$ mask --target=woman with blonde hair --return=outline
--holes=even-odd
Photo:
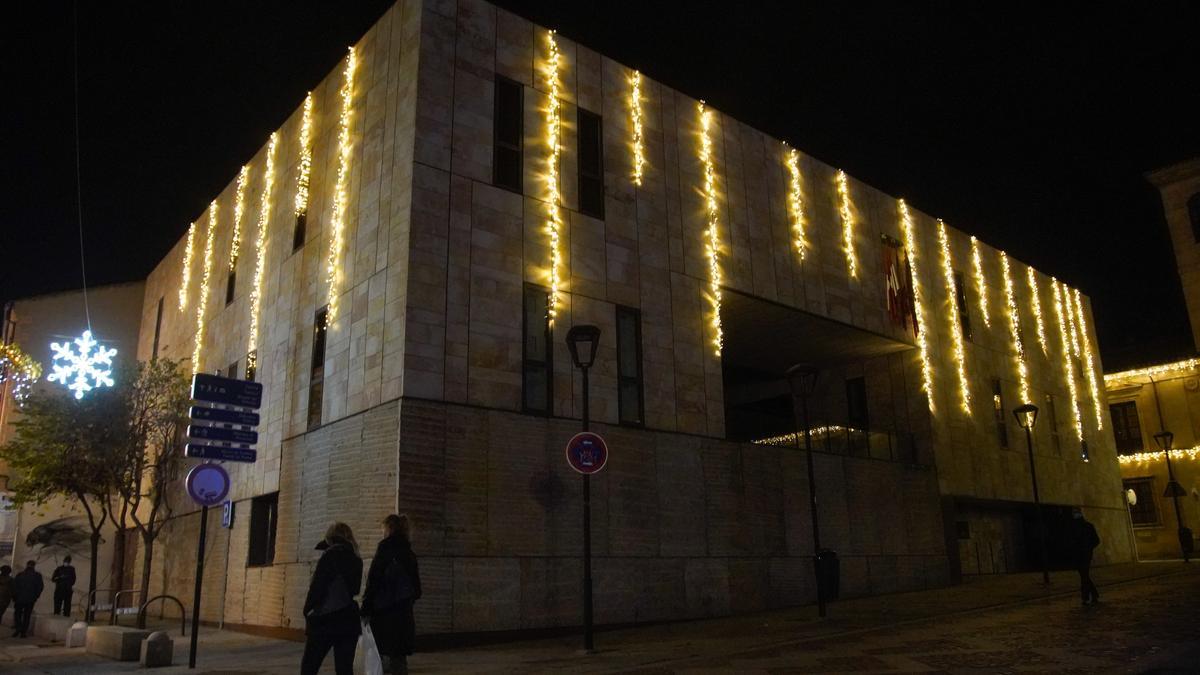
[[[361,629],[358,606],[354,599],[361,589],[363,563],[358,553],[358,547],[350,527],[346,523],[338,522],[329,526],[324,539],[315,546],[323,552],[314,572],[303,609],[306,622],[306,643],[301,665],[301,675],[316,675],[331,647],[334,652],[335,670],[338,675],[352,675],[354,658]]]
[[[387,672],[396,675],[407,675],[407,656],[412,654],[415,639],[414,602],[421,597],[421,587],[416,558],[411,545],[411,525],[407,515],[391,514],[382,520],[384,538],[379,544],[369,570],[367,584],[363,597],[362,615],[368,619]]]

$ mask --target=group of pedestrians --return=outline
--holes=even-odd
[[[355,655],[364,624],[369,626],[383,661],[384,671],[394,675],[407,673],[407,656],[412,655],[415,636],[414,602],[421,597],[421,587],[416,558],[411,545],[411,528],[408,516],[392,514],[382,520],[383,539],[379,543],[366,577],[366,586],[361,595],[361,605],[354,600],[363,586],[363,562],[351,528],[341,521],[332,525],[316,548],[323,551],[312,577],[303,610],[306,621],[306,643],[301,665],[301,675],[316,674],[329,651],[333,649],[336,674],[352,674]]]
[[[13,576],[10,565],[0,565],[0,622],[12,603],[14,610],[13,624],[14,626],[13,637],[28,637],[33,607],[44,590],[43,576],[36,569],[36,561],[29,560],[23,571]],[[66,556],[63,562],[52,575],[52,581],[55,585],[54,606],[54,613],[69,617],[70,603],[76,578],[70,555]]]

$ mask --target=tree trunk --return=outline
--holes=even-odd
[[[125,532],[119,525],[114,539],[113,580],[113,586],[118,590],[124,590],[126,586],[126,579],[124,578],[126,550]]]
[[[150,576],[151,578],[154,537],[147,532],[143,532],[143,560],[142,573],[140,585],[142,603],[144,604],[149,598]],[[139,614],[138,629],[144,629],[146,618],[144,614]]]
[[[86,614],[89,622],[94,621],[94,612],[91,606],[95,599],[94,594],[97,582],[98,555],[101,536],[99,529],[93,529],[90,539],[90,559],[89,568],[90,570],[88,588],[88,608]]]

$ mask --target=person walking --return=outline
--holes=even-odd
[[[1099,601],[1099,593],[1090,576],[1090,566],[1092,561],[1094,550],[1099,544],[1100,540],[1094,526],[1085,519],[1080,508],[1076,507],[1072,510],[1072,518],[1069,542],[1075,565],[1080,577],[1081,591],[1081,601],[1084,606],[1091,605]]]
[[[329,527],[324,538],[316,547],[323,552],[314,571],[303,608],[306,624],[306,642],[301,664],[301,675],[316,675],[331,647],[334,651],[335,671],[338,675],[352,675],[354,658],[361,629],[358,604],[353,599],[361,590],[363,565],[351,528],[344,523],[338,522]]]
[[[12,587],[13,577],[11,576],[12,568],[8,565],[2,565],[0,568],[0,623],[2,623],[3,617],[7,610],[12,600]]]
[[[73,590],[76,580],[76,569],[71,565],[72,559],[69,555],[63,559],[63,564],[56,568],[52,575],[51,581],[55,586],[53,599],[54,607],[53,614],[69,617]]]
[[[413,653],[415,638],[414,602],[421,597],[421,587],[416,557],[411,547],[411,525],[407,515],[390,514],[383,521],[383,537],[378,546],[370,567],[363,599],[362,614],[369,622],[385,667],[385,671],[394,675],[407,675],[407,657]]]
[[[12,583],[12,597],[14,605],[14,637],[27,637],[32,613],[33,606],[44,590],[44,584],[42,575],[36,571],[36,561],[30,560],[23,571],[15,576]]]

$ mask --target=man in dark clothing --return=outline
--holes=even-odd
[[[384,660],[385,671],[394,675],[407,675],[407,656],[412,654],[415,640],[414,602],[421,597],[421,587],[416,558],[410,543],[410,525],[407,516],[391,514],[383,520],[384,539],[379,543],[370,567],[362,604],[362,615],[368,619],[380,653]]]
[[[27,562],[25,570],[15,576],[12,585],[13,589],[12,593],[14,605],[14,637],[27,637],[33,608],[44,589],[43,576],[35,570],[36,562],[31,560]]]
[[[73,594],[73,587],[76,582],[76,574],[75,569],[71,564],[71,556],[66,556],[62,564],[53,572],[51,580],[55,585],[54,596],[54,614],[69,617],[71,602]]]
[[[11,575],[11,568],[8,564],[0,567],[0,623],[12,600],[12,586],[13,578]]]
[[[1069,542],[1076,567],[1080,576],[1082,605],[1088,606],[1099,601],[1099,593],[1090,576],[1090,567],[1094,550],[1099,545],[1100,540],[1093,525],[1084,518],[1082,510],[1077,507],[1073,509]]]

